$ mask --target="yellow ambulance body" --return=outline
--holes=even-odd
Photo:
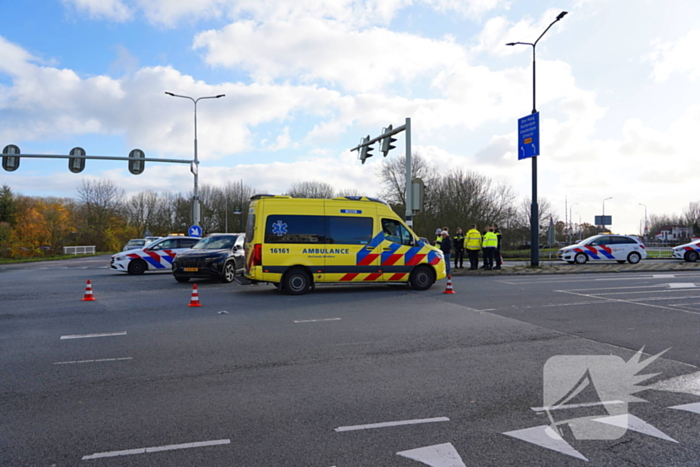
[[[436,281],[446,277],[444,257],[441,251],[420,240],[394,211],[385,202],[364,197],[345,197],[330,199],[300,199],[287,196],[257,195],[251,198],[247,223],[245,248],[246,256],[245,276],[252,282],[269,282],[291,294],[304,294],[317,283],[409,283],[415,290],[427,290]]]

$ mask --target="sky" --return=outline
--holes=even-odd
[[[218,186],[241,180],[261,193],[283,194],[294,182],[319,181],[375,196],[382,191],[376,174],[383,159],[379,146],[363,166],[351,150],[364,136],[376,137],[391,123],[395,128],[411,118],[413,150],[445,172],[456,169],[471,170],[511,185],[520,199],[531,199],[531,160],[518,161],[517,120],[532,111],[532,46],[505,46],[509,42],[534,42],[562,10],[569,13],[543,36],[536,48],[536,105],[540,115],[539,197],[550,202],[558,218],[593,223],[595,215],[611,215],[613,232],[638,234],[645,215],[681,213],[691,201],[700,201],[697,136],[700,126],[700,53],[700,2],[691,0],[247,0],[0,0],[0,147],[15,143],[24,154],[67,154],[74,147],[83,147],[89,155],[125,156],[136,147],[152,158],[193,159],[194,107],[190,100],[166,96],[165,91],[195,97],[225,94],[223,98],[201,100],[197,105],[199,183]],[[15,172],[0,171],[0,183],[25,196],[75,197],[82,180],[112,179],[129,194],[144,190],[191,192],[194,180],[188,165],[147,162],[143,175],[131,175],[123,161],[88,160],[84,173],[69,173],[66,159],[23,159]],[[405,136],[401,134],[389,158],[404,155]]]

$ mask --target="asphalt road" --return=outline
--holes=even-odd
[[[108,271],[106,257],[0,267],[0,465],[5,466],[486,466],[696,466],[700,464],[700,367],[697,334],[700,323],[700,272],[529,276],[454,277],[455,295],[444,294],[445,280],[424,293],[390,286],[327,286],[301,297],[284,296],[269,286],[245,286],[198,281],[201,307],[189,307],[192,285],[176,283],[169,274],[121,275]],[[562,420],[594,415],[596,426],[626,425],[621,431],[594,430],[590,440],[563,423],[560,436],[546,434],[552,411],[532,410],[551,405],[551,387],[575,386],[586,367],[588,388],[566,401],[566,409],[589,411],[583,415],[565,415]],[[623,404],[630,384],[645,386],[637,395],[647,401]],[[661,351],[666,352],[644,369],[635,364],[635,353],[644,347],[642,362]],[[91,278],[96,302],[82,302],[86,280]],[[659,374],[646,381],[634,381],[636,371]]]

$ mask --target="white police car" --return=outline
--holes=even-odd
[[[673,248],[672,257],[678,259],[682,259],[688,262],[696,262],[700,257],[700,240],[695,240],[695,241],[675,247]]]
[[[643,243],[637,238],[632,236],[618,235],[597,235],[588,238],[576,244],[560,249],[557,255],[559,259],[566,261],[571,264],[584,264],[590,260],[613,260],[619,263],[623,263],[627,261],[632,264],[637,264],[641,259],[645,259],[647,255],[646,249]]]
[[[173,260],[178,253],[188,249],[195,245],[200,239],[195,237],[177,236],[163,238],[155,241],[143,248],[119,253],[112,256],[110,264],[111,269],[135,275],[139,275],[150,270],[161,270],[170,272],[172,269],[172,264]]]

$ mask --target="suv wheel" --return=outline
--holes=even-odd
[[[227,262],[224,266],[224,268],[221,280],[224,283],[230,283],[234,280],[235,276],[235,266],[233,262]]]

